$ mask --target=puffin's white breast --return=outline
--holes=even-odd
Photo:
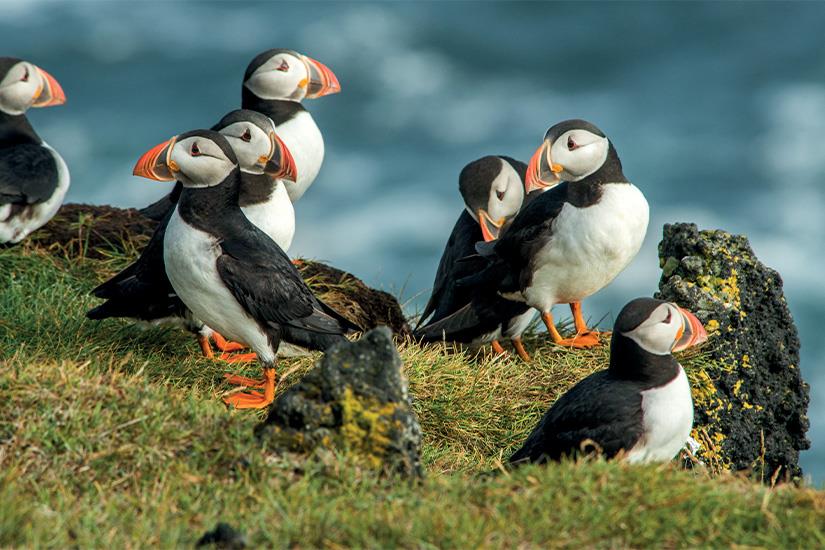
[[[648,203],[642,193],[632,184],[603,184],[601,200],[592,206],[581,209],[566,203],[552,225],[552,236],[533,260],[536,269],[533,274],[531,283],[524,292],[527,303],[543,311],[549,311],[552,306],[558,303],[568,303],[584,299],[607,285],[629,264],[639,251],[646,233],[649,217]]]
[[[266,202],[242,207],[242,211],[249,220],[276,242],[284,252],[288,251],[295,233],[295,223],[294,208],[285,187],[289,182],[278,181],[275,188]]]
[[[298,181],[294,183],[286,183],[287,191],[292,202],[299,200],[316,178],[324,159],[324,142],[320,131],[309,112],[302,111],[293,118],[277,126],[277,134],[284,142],[294,158],[298,174]]]
[[[628,453],[627,460],[632,463],[663,462],[672,460],[685,445],[693,425],[693,406],[689,383],[685,372],[680,365],[678,375],[668,384],[642,392],[642,410],[644,429],[644,434],[638,444]]]
[[[169,222],[164,239],[164,262],[167,275],[176,293],[195,317],[226,337],[249,345],[258,355],[261,360],[272,361],[274,357],[266,335],[255,320],[243,309],[225,285],[217,271],[216,260],[221,253],[217,239],[211,235],[187,224],[180,216],[176,208]]]

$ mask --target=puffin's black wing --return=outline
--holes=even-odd
[[[140,213],[146,217],[155,221],[160,221],[167,217],[174,209],[179,200],[183,187],[180,182],[177,181],[172,191],[157,201],[139,210]]]
[[[86,313],[89,319],[101,319],[111,317],[129,317],[145,320],[152,320],[174,315],[182,315],[185,311],[185,307],[174,291],[166,273],[163,256],[165,232],[173,212],[169,212],[158,226],[138,259],[112,278],[92,290],[92,295],[108,300],[104,303]]]
[[[479,257],[487,258],[487,267],[477,273],[460,279],[458,283],[458,287],[494,288],[503,292],[520,291],[525,269],[529,268],[531,258],[552,236],[554,221],[568,201],[568,184],[564,182],[535,197],[519,211],[511,224],[496,241],[476,243],[477,256],[471,256],[462,260],[464,262]]]
[[[451,233],[440,260],[434,281],[432,293],[420,317],[416,330],[424,323],[431,314],[436,313],[430,322],[435,322],[454,312],[468,302],[471,296],[468,292],[457,289],[455,284],[458,279],[472,273],[472,264],[458,261],[474,253],[475,243],[483,238],[479,226],[465,209],[458,219]]]
[[[53,155],[48,149],[40,145],[32,144],[21,144],[11,147],[0,149],[0,204],[34,204],[42,202],[51,197],[58,184],[58,175],[57,166]]]
[[[643,430],[641,385],[632,382],[615,378],[606,371],[600,371],[584,379],[556,401],[546,413],[520,449],[511,456],[510,463],[543,462],[574,454],[580,450],[583,442],[590,440],[599,446],[607,457],[613,457],[621,450],[629,451],[642,436]]]
[[[437,321],[431,322],[414,332],[415,337],[425,342],[432,342],[444,340],[457,342],[468,343],[482,336],[489,334],[508,322],[513,318],[526,312],[530,308],[526,304],[505,299],[501,297],[493,290],[474,290],[474,295],[470,302],[453,313]]]
[[[343,329],[339,320],[323,311],[323,307],[306,285],[295,267],[278,245],[250,223],[220,243],[223,253],[216,261],[218,271],[224,283],[247,312],[261,323],[284,325],[298,329],[329,334],[342,334]]]
[[[568,196],[568,184],[564,182],[531,199],[518,213],[511,224],[495,243],[494,250],[497,255],[511,264],[526,265],[535,246],[543,243],[552,236],[552,225],[566,203]]]

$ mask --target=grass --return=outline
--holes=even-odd
[[[320,456],[311,462],[265,452],[251,434],[261,414],[226,410],[218,399],[227,388],[219,382],[226,366],[198,357],[195,340],[187,334],[115,321],[94,324],[82,315],[95,301],[87,291],[129,257],[97,261],[25,247],[0,250],[0,508],[0,546],[89,547],[190,546],[219,520],[245,531],[252,547],[375,547],[692,546],[822,547],[825,543],[825,492],[789,485],[770,488],[733,475],[712,476],[703,470],[683,471],[675,465],[638,467],[595,461],[527,468],[495,476],[485,475],[512,452],[548,406],[563,390],[606,363],[607,350],[569,351],[528,341],[535,360],[529,365],[513,359],[447,353],[437,346],[424,348],[408,343],[399,346],[424,435],[423,456],[428,478],[421,483],[379,478],[337,456]],[[294,383],[316,358],[283,361],[283,384]]]

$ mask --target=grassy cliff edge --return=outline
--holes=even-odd
[[[136,546],[192,544],[220,519],[246,532],[253,546],[371,546],[442,547],[584,545],[595,546],[721,546],[809,547],[825,545],[825,492],[788,485],[771,488],[734,476],[680,470],[677,466],[635,467],[597,461],[525,468],[516,473],[483,477],[516,447],[549,404],[573,383],[606,364],[607,350],[568,351],[531,341],[536,360],[530,366],[510,358],[472,357],[403,343],[400,350],[424,436],[424,460],[428,477],[421,485],[378,478],[333,455],[308,463],[265,453],[252,435],[260,414],[226,411],[218,397],[229,388],[219,382],[226,366],[198,357],[195,342],[188,335],[118,322],[90,323],[82,314],[96,302],[87,292],[127,259],[123,257],[95,260],[24,246],[0,251],[0,398],[0,546]],[[283,384],[295,382],[317,357],[282,362]],[[701,356],[687,359],[688,370]]]

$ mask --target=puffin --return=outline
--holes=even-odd
[[[479,264],[463,260],[475,254],[475,244],[479,241],[493,242],[519,210],[524,199],[524,182],[527,165],[509,156],[484,156],[467,164],[459,174],[459,190],[465,206],[450,235],[438,266],[431,295],[421,315],[414,333],[415,338],[425,343],[446,340],[476,345],[489,342],[497,354],[505,353],[498,339],[503,335],[511,337],[517,350],[523,358],[526,353],[520,339],[521,334],[532,319],[529,307],[520,302],[504,299],[492,291],[478,297],[473,287],[456,285],[457,281],[472,272]],[[465,309],[472,302],[472,307]]]
[[[227,376],[228,382],[258,388],[264,390],[236,393],[224,399],[226,403],[240,409],[267,407],[274,399],[277,351],[282,338],[311,349],[325,350],[331,345],[345,341],[346,321],[316,298],[306,285],[295,267],[277,243],[248,219],[239,206],[241,175],[236,155],[225,136],[212,130],[194,130],[177,136],[168,141],[163,149],[167,153],[158,156],[156,148],[145,154],[138,165],[152,167],[139,174],[151,179],[162,180],[172,174],[184,186],[166,229],[164,240],[164,265],[174,291],[195,317],[232,339],[246,343],[254,350],[262,367],[262,378],[257,380],[238,376]]]
[[[322,135],[312,116],[301,103],[305,99],[312,99],[340,92],[341,87],[337,78],[331,70],[320,62],[293,50],[276,48],[258,54],[247,66],[242,85],[242,108],[262,113],[273,120],[278,135],[292,153],[298,170],[298,181],[287,187],[287,192],[292,203],[299,200],[314,181],[320,169],[324,156],[324,143]],[[162,220],[174,207],[182,187],[179,183],[167,196],[141,210],[142,214],[156,221]]]
[[[234,150],[241,168],[241,180],[238,198],[238,204],[245,215],[284,250],[289,249],[295,230],[294,211],[285,189],[297,179],[296,167],[289,150],[276,133],[273,121],[261,113],[240,109],[227,114],[211,129],[223,134]],[[167,276],[164,265],[164,238],[173,210],[167,212],[138,259],[122,271],[93,290],[92,294],[107,301],[87,312],[87,318],[98,320],[113,317],[126,317],[154,323],[175,322],[196,334],[203,354],[208,357],[214,357],[210,340],[223,352],[221,358],[232,362],[251,359],[248,355],[228,356],[228,352],[240,350],[246,346],[227,340],[194,317],[175,293]],[[174,174],[166,168],[169,142],[163,142],[141,158],[134,170],[136,175],[163,181],[175,180]],[[175,205],[179,199],[183,185],[176,195]]]
[[[11,57],[0,57],[0,244],[16,244],[49,221],[59,210],[70,184],[70,175],[67,165],[57,151],[40,138],[26,117],[27,110],[31,107],[45,107],[65,104],[66,98],[62,88],[55,78],[41,68],[27,61]]]
[[[531,200],[521,209],[505,232],[495,241],[476,244],[476,251],[489,261],[484,269],[459,281],[459,285],[477,285],[494,289],[504,298],[521,301],[538,310],[552,340],[557,345],[584,348],[599,345],[600,333],[588,329],[581,308],[581,301],[608,285],[635,257],[642,245],[649,221],[648,203],[641,191],[626,178],[616,149],[607,136],[592,123],[578,118],[557,123],[547,131],[543,142],[531,159],[527,169],[525,189]],[[569,304],[573,315],[576,333],[573,337],[563,338],[554,325],[551,308],[560,303]]]
[[[614,324],[608,368],[588,376],[560,397],[548,410],[522,446],[509,459],[509,464],[543,463],[594,451],[608,458],[620,457],[630,463],[670,462],[687,443],[693,423],[693,406],[689,383],[684,369],[672,354],[707,341],[707,333],[699,320],[691,313],[673,303],[646,297],[635,299],[624,306]]]

